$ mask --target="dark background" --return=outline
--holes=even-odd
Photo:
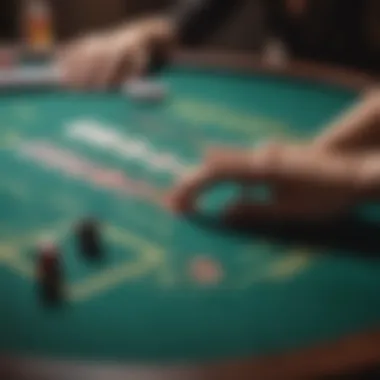
[[[282,37],[293,57],[354,67],[376,73],[380,72],[380,0],[307,0],[309,11],[302,17],[297,19],[287,13],[285,3],[300,0],[235,0],[243,5],[233,13],[223,27],[203,39],[202,45],[231,50],[248,51],[261,51],[270,36]],[[67,41],[85,33],[110,27],[130,19],[166,9],[174,0],[47,0],[51,5],[54,17],[56,34],[58,41]],[[0,0],[0,42],[16,42],[19,37],[21,6],[26,0]]]
[[[170,0],[47,0],[52,7],[57,35],[59,40],[73,38],[79,34],[90,31],[111,26],[130,18],[147,14],[161,9],[165,9],[165,6],[170,3]],[[26,0],[0,0],[0,40],[4,41],[15,40],[19,37],[19,26],[20,16],[23,4]]]

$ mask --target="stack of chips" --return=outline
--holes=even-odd
[[[40,243],[38,247],[37,276],[41,294],[43,301],[50,305],[55,305],[61,303],[64,298],[64,280],[63,265],[61,251],[56,243],[49,240]],[[85,257],[91,259],[98,259],[102,257],[102,246],[100,237],[99,224],[94,218],[88,218],[80,222],[76,230],[76,235],[77,247],[80,253]]]
[[[99,226],[98,222],[92,218],[88,218],[83,221],[79,224],[76,232],[77,236],[77,243],[80,251],[85,257],[93,259],[100,258],[102,253],[102,245],[100,237]]]
[[[40,287],[42,298],[44,301],[50,304],[54,303],[55,304],[60,302],[63,298],[63,271],[60,252],[57,246],[50,242],[45,242],[39,245],[37,275]]]

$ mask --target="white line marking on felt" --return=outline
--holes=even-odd
[[[21,145],[19,148],[19,153],[22,157],[26,157],[33,160],[46,169],[58,170],[70,176],[84,181],[102,189],[117,191],[123,194],[138,196],[144,199],[149,200],[156,204],[163,205],[163,191],[150,185],[144,181],[132,179],[126,176],[123,172],[97,165],[68,150],[63,149],[46,141],[32,141]]]
[[[25,278],[31,279],[35,277],[31,265],[28,265],[27,261],[20,258],[14,258],[12,259],[7,261],[7,266],[14,271]]]
[[[133,262],[127,261],[107,269],[96,275],[91,276],[82,281],[74,284],[69,287],[69,297],[72,301],[77,302],[84,301],[96,295],[98,295],[129,280],[140,278],[154,271],[163,262],[165,251],[158,245],[150,243],[136,235],[126,230],[111,226],[109,226],[106,231],[111,241],[119,244],[127,250],[133,249],[137,260]]]
[[[271,266],[267,273],[267,278],[275,280],[282,280],[296,275],[306,268],[310,263],[310,257],[304,252],[298,251],[300,252],[295,252],[290,256],[278,261]]]
[[[310,252],[307,248],[300,248],[289,249],[284,255],[284,257],[273,256],[268,252],[263,251],[253,254],[253,252],[246,251],[242,257],[244,266],[248,269],[248,273],[242,277],[241,281],[238,287],[240,289],[244,289],[248,288],[254,284],[261,283],[281,283],[285,281],[289,281],[293,278],[303,273],[312,263]],[[265,250],[266,243],[262,247]]]
[[[8,131],[6,131],[6,128],[1,128],[4,130],[4,134],[0,139],[0,150],[8,150],[14,148],[22,139],[21,135],[15,132],[11,131],[11,130],[15,128],[8,128],[7,127]]]
[[[155,148],[143,135],[127,135],[124,131],[123,135],[110,126],[105,126],[96,121],[81,119],[68,124],[66,128],[66,136],[97,147],[113,153],[125,159],[138,161],[144,165],[150,170],[154,172],[166,172],[177,175],[186,172],[189,166],[182,162],[180,158],[169,152],[158,152]]]
[[[0,264],[2,264],[18,274],[25,278],[33,278],[34,276],[33,270],[31,264],[21,256],[20,257],[18,249],[16,243],[14,244],[4,244],[0,246]]]

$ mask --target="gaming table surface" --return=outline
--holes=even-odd
[[[366,208],[358,218],[351,218],[324,225],[256,225],[248,231],[231,231],[208,219],[189,220],[175,214],[167,206],[166,198],[171,187],[180,176],[201,161],[204,151],[211,146],[253,147],[274,138],[284,137],[290,140],[310,140],[330,121],[354,103],[367,80],[341,71],[323,71],[307,65],[290,66],[284,71],[275,69],[264,71],[252,57],[222,56],[187,58],[164,71],[158,80],[167,87],[168,95],[161,103],[137,102],[120,91],[105,93],[74,93],[52,86],[4,87],[0,94],[0,164],[2,175],[0,186],[1,215],[0,220],[0,349],[4,363],[0,368],[21,375],[27,366],[29,377],[34,371],[52,371],[60,366],[71,370],[70,376],[90,368],[77,363],[102,362],[135,365],[133,374],[155,379],[159,376],[176,379],[261,374],[261,379],[280,373],[299,374],[328,372],[379,360],[379,340],[375,333],[380,321],[380,273],[378,225],[380,214],[375,205]],[[46,307],[40,301],[36,279],[38,248],[43,239],[55,241],[62,255],[66,298],[62,307]],[[87,216],[100,222],[102,257],[96,260],[87,259],[78,249],[76,227]],[[240,190],[228,186],[212,192],[202,201],[204,206],[211,214]],[[107,373],[129,370],[114,368]]]

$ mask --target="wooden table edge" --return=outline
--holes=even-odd
[[[281,77],[304,80],[342,87],[348,90],[360,91],[365,91],[370,90],[379,85],[380,75],[380,71],[378,77],[370,74],[349,68],[299,60],[290,60],[280,65],[273,65],[266,63],[262,57],[256,54],[230,52],[214,50],[200,51],[183,50],[178,52],[174,56],[174,61],[176,64],[194,67],[200,66],[205,68],[228,69],[246,72],[252,72]]]
[[[17,380],[61,379],[80,380],[93,378],[102,374],[109,380],[129,379],[138,380],[246,380],[254,379],[263,380],[311,379],[353,371],[380,364],[380,329],[338,340],[330,344],[324,344],[314,348],[291,352],[284,355],[278,355],[222,361],[220,362],[199,364],[195,363],[174,365],[136,364],[125,365],[116,363],[98,362],[52,361],[35,358],[17,358],[4,355],[0,357],[0,379]]]

